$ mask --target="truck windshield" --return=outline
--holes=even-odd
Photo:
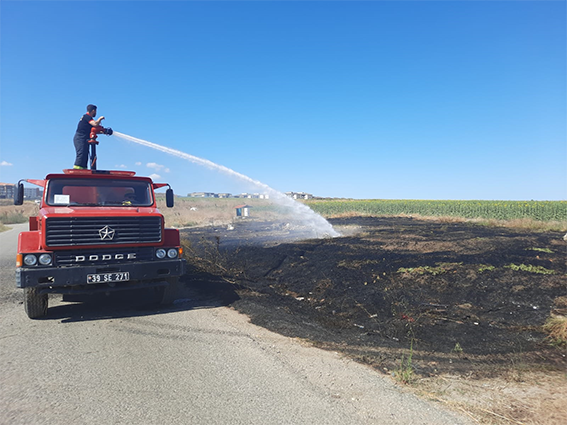
[[[149,183],[144,181],[128,180],[96,179],[54,179],[49,181],[47,189],[46,201],[49,206],[65,206],[69,205],[86,206],[121,206],[125,207],[136,206],[150,206],[153,204],[152,191]]]

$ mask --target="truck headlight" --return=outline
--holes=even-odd
[[[178,255],[178,254],[177,250],[172,248],[168,250],[167,255],[170,259],[173,259],[177,257]]]
[[[51,264],[52,262],[52,258],[51,254],[48,254],[44,253],[39,256],[39,263],[44,266],[47,266]]]
[[[24,256],[24,264],[28,266],[33,266],[37,264],[37,258],[36,256],[31,254],[28,254]]]
[[[158,259],[162,259],[165,258],[166,254],[166,253],[165,249],[161,249],[161,248],[156,250],[155,254]]]

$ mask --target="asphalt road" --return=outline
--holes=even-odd
[[[188,288],[182,299],[168,309],[149,306],[143,294],[100,298],[86,302],[63,302],[60,296],[51,297],[49,315],[45,320],[28,320],[21,302],[22,292],[14,286],[14,269],[17,234],[27,226],[18,224],[14,229],[0,234],[0,424],[359,424],[465,424],[466,420],[444,410],[440,406],[418,399],[370,369],[333,353],[317,349],[250,324],[247,318],[216,300]]]

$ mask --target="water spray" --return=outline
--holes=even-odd
[[[336,237],[340,235],[331,225],[328,221],[305,205],[296,201],[295,200],[263,183],[233,170],[229,168],[215,163],[206,159],[201,158],[170,148],[114,131],[113,134],[118,137],[131,142],[158,150],[208,168],[212,170],[219,171],[232,177],[235,177],[245,182],[249,183],[265,192],[279,204],[290,208],[296,213],[300,220],[314,231],[318,237]]]

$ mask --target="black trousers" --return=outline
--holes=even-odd
[[[89,152],[89,148],[88,139],[83,139],[79,137],[75,136],[73,140],[76,152],[76,157],[74,165],[79,166],[83,168],[87,168]]]

